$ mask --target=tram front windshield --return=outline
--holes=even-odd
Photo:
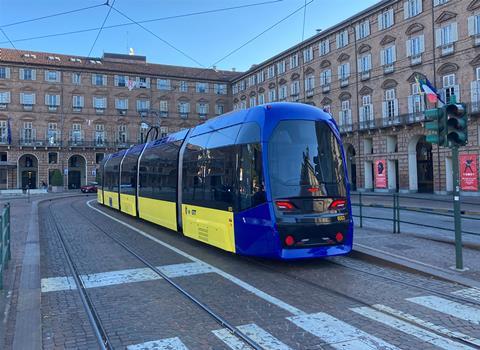
[[[296,120],[288,120],[279,122],[271,137],[268,146],[268,159],[271,189],[273,199],[314,198],[328,197],[333,198],[346,197],[346,187],[341,148],[334,134],[326,122],[320,121]]]

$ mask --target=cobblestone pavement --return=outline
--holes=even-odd
[[[296,262],[283,262],[249,258],[230,254],[141,221],[91,203],[110,218],[88,207],[84,198],[52,201],[53,212],[99,315],[115,347],[170,349],[244,349],[239,340],[232,336],[203,311],[148,269],[105,235],[103,230],[117,237],[172,278],[175,282],[266,349],[472,349],[480,346],[480,290],[471,289],[390,267],[350,257],[344,257]],[[96,343],[67,268],[61,251],[47,203],[40,207],[41,227],[42,326],[44,348],[94,348]]]

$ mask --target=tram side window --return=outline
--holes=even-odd
[[[177,162],[178,152],[180,144],[176,142],[161,145],[147,149],[142,157],[140,168],[140,196],[167,201],[176,201],[177,171]]]
[[[239,168],[238,166],[239,193],[238,198],[239,204],[238,206],[241,211],[261,204],[266,202],[266,196],[262,165],[262,152],[260,144],[244,144],[239,146]]]
[[[117,157],[112,159],[108,162],[106,167],[105,170],[105,190],[113,192],[117,192],[118,191],[119,169],[119,162],[121,158]]]
[[[204,193],[204,206],[217,209],[224,210],[233,211],[237,192],[236,187],[236,151],[237,147],[233,145],[206,150],[205,164]]]
[[[183,159],[182,200],[184,203],[193,205],[204,206],[205,194],[204,184],[205,172],[205,168],[206,146],[210,137],[209,133],[201,135],[195,136],[190,139],[185,149]]]
[[[135,195],[136,190],[137,166],[137,162],[139,154],[138,153],[135,153],[126,155],[122,165],[122,169],[120,181],[120,185],[121,193],[126,194]]]

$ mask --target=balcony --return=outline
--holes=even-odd
[[[7,145],[9,144],[7,135],[6,134],[4,135],[0,135],[0,145]]]
[[[389,126],[400,125],[401,121],[399,116],[394,116],[394,115],[392,116],[388,116],[383,118],[383,126]]]
[[[105,108],[95,108],[95,113],[98,114],[104,114],[105,112]]]
[[[84,139],[70,139],[68,142],[68,146],[71,147],[86,147],[87,144]]]
[[[362,71],[360,74],[360,80],[363,81],[369,80],[371,76],[371,71],[369,70],[367,71]]]
[[[188,119],[188,117],[189,113],[187,112],[179,112],[180,116],[180,118],[184,119]]]
[[[8,103],[0,103],[0,110],[6,110],[8,106]]]
[[[126,115],[127,113],[127,109],[121,109],[117,108],[117,111],[119,115]]]
[[[327,93],[330,92],[331,89],[330,84],[324,84],[326,85],[322,85],[322,91],[323,93]]]
[[[314,89],[312,88],[313,89],[306,90],[306,97],[310,97],[309,98],[314,96]]]
[[[45,147],[61,147],[62,145],[62,141],[60,139],[56,139],[48,138],[45,141]]]
[[[108,146],[108,142],[106,140],[98,139],[93,142],[93,146],[97,148],[107,148]]]
[[[123,140],[117,140],[116,144],[115,142],[115,147],[119,149],[126,149],[130,147],[131,145],[131,143],[127,140],[121,141]]]
[[[77,106],[73,106],[72,110],[74,113],[78,113],[82,112],[82,107]]]
[[[48,111],[51,112],[56,112],[58,110],[58,106],[56,105],[49,105],[48,107]]]
[[[390,74],[394,72],[395,71],[394,64],[395,63],[391,63],[389,64],[385,64],[383,68],[384,72],[384,74]]]
[[[199,113],[199,118],[202,119],[207,119],[207,113]]]
[[[19,140],[19,145],[22,147],[40,147],[44,145],[44,141],[40,140],[37,140],[33,138],[23,138]]]
[[[448,43],[450,44],[445,44],[440,47],[441,51],[441,57],[450,55],[454,53],[454,43]]]
[[[347,124],[339,125],[340,132],[343,133],[352,132],[353,130],[353,123],[351,123]]]
[[[412,55],[410,58],[411,62],[410,62],[412,66],[414,65],[418,65],[422,63],[422,54],[418,54],[416,55]]]
[[[162,111],[162,109],[159,113],[159,116],[163,118],[167,118],[168,116],[168,111]]]
[[[340,87],[347,87],[349,84],[349,79],[347,78],[342,78],[344,79],[340,79]]]
[[[32,111],[33,109],[33,105],[31,104],[23,104],[22,107],[23,105],[23,110],[26,111]]]
[[[480,44],[480,33],[478,34],[476,34],[472,36],[472,42],[473,46],[479,46]]]

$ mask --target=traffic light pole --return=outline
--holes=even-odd
[[[456,270],[464,270],[463,263],[462,239],[461,218],[460,188],[459,173],[459,153],[458,146],[454,145],[452,148],[453,176],[454,192],[454,215],[455,237],[456,266]]]

